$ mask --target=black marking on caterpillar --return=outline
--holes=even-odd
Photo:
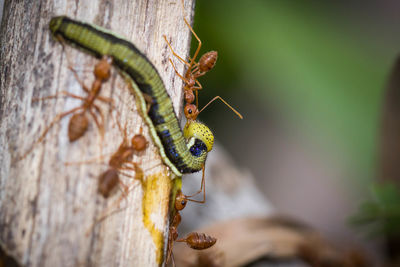
[[[200,122],[192,122],[185,126],[184,133],[180,128],[177,117],[173,109],[173,105],[159,74],[151,62],[133,44],[111,32],[98,26],[73,20],[64,16],[51,18],[50,29],[55,38],[61,38],[67,42],[90,53],[99,58],[105,55],[113,57],[113,64],[117,66],[125,76],[130,78],[132,90],[135,96],[139,111],[149,127],[152,138],[159,149],[161,157],[166,165],[170,167],[175,175],[180,176],[184,173],[196,172],[202,169],[208,152],[212,149],[214,138],[209,128]],[[147,106],[143,94],[151,95],[152,101],[149,112],[147,112]]]

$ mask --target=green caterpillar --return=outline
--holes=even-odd
[[[99,58],[105,55],[111,56],[114,64],[121,70],[124,75],[130,78],[133,92],[135,95],[140,112],[150,129],[151,135],[159,150],[164,163],[178,176],[182,176],[182,174],[196,172],[202,169],[208,153],[212,148],[214,140],[214,136],[208,127],[199,122],[192,122],[186,125],[182,133],[170,98],[166,90],[165,86],[153,64],[130,42],[101,27],[73,20],[64,16],[51,18],[50,29],[54,37],[61,39],[90,53]],[[149,111],[143,94],[149,95],[152,99]]]

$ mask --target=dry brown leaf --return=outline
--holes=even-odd
[[[232,220],[216,224],[212,226],[198,231],[206,233],[217,238],[217,243],[212,247],[203,251],[195,251],[183,244],[176,244],[174,248],[175,261],[177,266],[243,266],[261,258],[282,259],[282,260],[293,259],[302,259],[314,266],[366,266],[363,255],[352,253],[344,253],[335,248],[326,241],[314,230],[294,220],[282,217],[271,217],[269,218],[248,218]]]

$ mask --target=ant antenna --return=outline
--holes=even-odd
[[[222,98],[219,96],[217,96],[215,97],[204,106],[199,112],[200,113],[209,105],[214,101],[218,99],[220,100],[226,105],[241,119],[243,119],[243,116],[236,110],[230,105]]]

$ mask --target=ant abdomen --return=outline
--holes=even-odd
[[[180,242],[185,242],[189,247],[193,249],[200,250],[206,249],[211,247],[216,243],[217,239],[211,236],[209,236],[203,233],[202,233],[193,232],[188,234],[186,238],[177,240],[175,241]]]
[[[201,73],[210,71],[215,65],[217,60],[218,55],[217,51],[211,51],[206,53],[200,58],[199,63],[199,69]]]
[[[98,191],[104,198],[108,198],[113,190],[117,185],[119,181],[118,171],[112,168],[111,168],[106,171],[100,175],[98,185]]]
[[[71,142],[75,141],[81,137],[85,134],[88,128],[88,119],[85,113],[83,112],[78,112],[80,113],[75,113],[71,118],[68,125],[68,133],[69,141]]]

